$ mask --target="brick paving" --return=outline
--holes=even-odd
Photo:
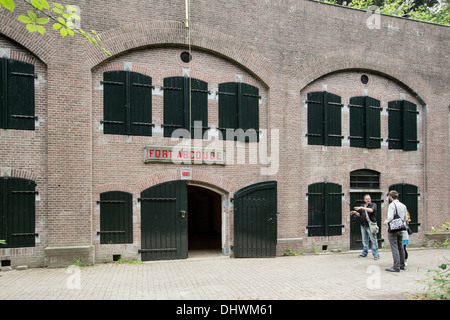
[[[426,271],[436,267],[450,257],[449,249],[410,248],[407,270],[399,273],[388,273],[384,269],[392,265],[392,256],[390,251],[381,251],[381,260],[375,261],[371,257],[357,258],[359,252],[312,254],[302,256],[250,259],[237,259],[221,256],[212,256],[172,261],[158,261],[139,264],[119,264],[113,263],[77,268],[34,268],[0,272],[0,300],[7,300],[129,300],[225,300],[297,300],[324,299],[379,300],[408,299],[415,293],[425,291],[425,285],[418,281],[426,279]]]

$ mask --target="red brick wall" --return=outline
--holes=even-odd
[[[298,251],[311,250],[313,243],[344,249],[349,247],[348,208],[350,171],[366,167],[381,172],[381,189],[386,192],[389,185],[403,181],[419,186],[419,219],[422,229],[418,236],[411,237],[414,243],[421,244],[423,233],[449,220],[450,185],[448,60],[450,28],[381,15],[378,28],[368,28],[367,21],[371,14],[363,11],[301,0],[231,1],[215,2],[200,0],[191,2],[190,33],[184,26],[184,2],[130,1],[125,7],[102,1],[80,2],[82,29],[94,29],[102,35],[102,43],[113,55],[111,59],[79,37],[62,39],[52,30],[43,36],[28,33],[11,12],[1,11],[0,48],[8,48],[18,59],[34,63],[41,81],[36,87],[36,113],[41,123],[34,132],[11,131],[0,136],[1,167],[29,173],[35,178],[41,198],[37,205],[37,229],[41,240],[34,248],[1,253],[41,264],[44,247],[95,245],[98,261],[107,250],[95,239],[99,225],[99,212],[95,203],[102,191],[118,189],[134,193],[135,243],[118,248],[130,255],[139,248],[140,215],[136,200],[142,190],[155,184],[177,178],[178,166],[170,164],[143,164],[143,147],[148,144],[173,145],[179,143],[156,134],[152,137],[127,137],[103,134],[99,124],[102,119],[102,92],[99,88],[104,70],[124,69],[124,63],[131,63],[132,70],[150,75],[158,89],[166,76],[182,75],[182,68],[189,68],[191,76],[207,81],[213,93],[220,82],[234,81],[236,74],[261,90],[260,127],[279,134],[279,165],[274,176],[261,176],[261,170],[269,166],[264,164],[238,164],[222,166],[193,166],[193,176],[201,184],[215,187],[227,201],[242,187],[265,180],[278,180],[278,238],[298,239],[293,242],[280,242],[278,252],[289,246]],[[402,97],[419,105],[418,128],[418,151],[408,152],[388,149],[386,145],[376,150],[351,149],[345,139],[342,147],[309,146],[306,142],[306,115],[305,100],[307,92],[321,89],[324,84],[330,92],[341,95],[346,105],[349,98],[364,92],[380,100],[384,109],[381,117],[382,137],[387,139],[387,102]],[[307,220],[307,203],[305,196],[308,184],[324,180],[342,185],[345,196],[342,205],[345,233],[340,237],[308,238],[305,232]],[[223,219],[227,224],[225,247],[232,244],[232,207],[224,207]],[[153,95],[153,123],[162,124],[162,95]],[[210,125],[217,125],[217,100],[210,99],[208,108]],[[182,63],[178,55],[190,47],[194,58],[190,64]],[[348,109],[342,109],[342,133],[348,137]],[[369,75],[370,81],[366,87],[358,79],[364,73]],[[20,12],[24,5],[18,2],[16,11]],[[240,144],[233,148],[235,153],[242,148]],[[245,144],[246,154],[253,145]]]

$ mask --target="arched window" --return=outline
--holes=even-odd
[[[380,174],[379,172],[367,169],[362,169],[360,170],[355,170],[350,173],[350,189],[380,189]]]

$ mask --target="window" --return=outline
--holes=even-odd
[[[328,236],[341,235],[343,226],[342,221],[342,186],[337,184],[331,183],[324,182],[320,183],[315,183],[308,186],[308,191],[307,195],[308,199],[308,236]]]
[[[380,189],[380,173],[372,170],[363,169],[361,170],[355,170],[350,173],[350,189]]]
[[[410,215],[411,223],[410,221],[409,226],[413,232],[418,232],[418,228],[420,224],[418,221],[418,202],[420,194],[418,191],[418,187],[414,185],[402,183],[389,186],[389,191],[396,190],[399,194],[398,200],[404,204],[405,204]]]
[[[131,135],[138,136],[151,136],[153,124],[151,123],[152,115],[152,78],[139,73],[127,71],[108,71],[103,74],[103,79],[102,83],[104,87],[103,91],[104,95],[104,118],[102,121],[105,134]]]
[[[36,185],[34,181],[18,178],[0,178],[0,239],[5,240],[6,245],[0,245],[0,247],[12,248],[27,247],[34,247],[36,234],[35,231],[35,187]]]
[[[0,128],[5,129],[34,130],[36,117],[35,116],[35,96],[34,79],[38,77],[34,73],[34,65],[16,60],[11,59],[1,58],[0,63]]]
[[[162,89],[164,90],[164,137],[185,137],[185,132],[189,133],[191,138],[199,139],[206,138],[206,133],[208,129],[208,83],[197,79],[185,77],[171,77],[164,79],[164,85]],[[175,131],[178,129],[185,129],[182,131]]]
[[[381,112],[380,101],[376,99],[366,96],[362,96],[358,97],[352,97],[349,104],[350,116],[350,134],[349,138],[351,147],[381,148],[381,129],[380,120]]]
[[[132,194],[119,191],[111,191],[100,194],[100,201],[97,202],[100,204],[100,243],[104,244],[133,243],[132,218]]]
[[[235,83],[221,83],[218,88],[219,102],[219,128],[222,138],[226,140],[231,140],[259,142],[259,101],[260,97],[258,88],[245,83],[233,82]]]
[[[388,109],[389,117],[388,123],[389,129],[388,143],[389,149],[417,150],[417,145],[419,142],[417,139],[417,114],[419,114],[417,107],[414,103],[404,100],[400,100],[396,101],[392,101],[388,103]]]
[[[322,92],[316,92],[308,93],[306,102],[308,106],[308,131],[307,136],[309,145],[341,146],[343,137],[341,134],[341,108],[343,107],[340,96],[324,91]]]

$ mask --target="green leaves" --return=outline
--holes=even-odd
[[[39,32],[40,34],[44,34],[46,30],[42,25],[48,24],[49,20],[48,18],[38,18],[38,17],[34,11],[28,10],[27,13],[28,16],[22,15],[18,16],[18,20],[26,24],[26,27],[29,32]]]
[[[27,11],[27,16],[21,14],[18,18],[19,21],[26,24],[26,27],[29,32],[38,32],[42,34],[46,33],[46,29],[43,25],[47,24],[51,20],[55,21],[52,27],[55,30],[59,30],[61,36],[64,37],[68,35],[73,37],[75,33],[71,28],[74,26],[74,20],[80,20],[80,16],[76,14],[76,8],[70,5],[64,6],[58,3],[52,2],[53,7],[50,9],[49,3],[45,0],[32,0],[27,3],[35,9],[34,11],[30,10]],[[37,13],[45,15],[47,17],[38,17]],[[0,0],[1,2],[6,0]]]
[[[58,31],[63,38],[68,35],[72,37],[76,34],[85,38],[92,44],[100,48],[107,55],[111,55],[111,53],[100,45],[100,36],[93,30],[90,31],[94,34],[87,33],[80,29],[75,27],[75,22],[81,20],[80,16],[77,13],[77,7],[70,5],[63,5],[53,1],[51,5],[45,0],[22,0],[33,10],[28,10],[26,15],[23,14],[18,16],[17,20],[25,25],[26,29],[30,32],[38,32],[43,35],[47,31],[45,25],[52,21],[53,21],[52,29]],[[15,11],[15,5],[14,0],[0,0],[0,9],[3,7],[11,11]]]
[[[15,7],[14,1],[12,0],[0,0],[0,9],[2,6],[11,11],[14,11]]]

